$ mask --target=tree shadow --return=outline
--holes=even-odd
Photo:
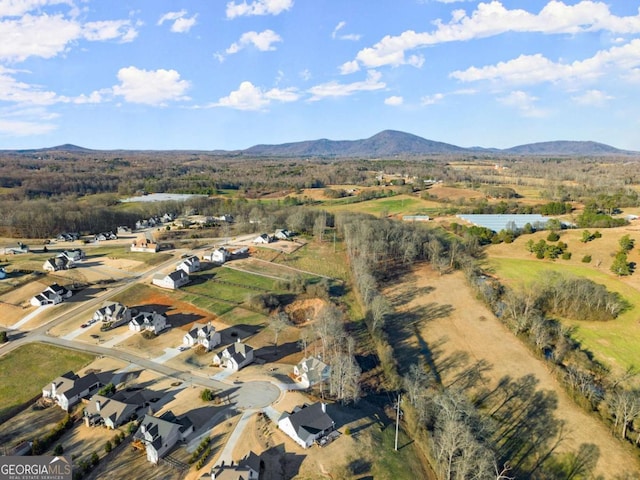
[[[277,350],[275,345],[268,345],[260,348],[254,351],[254,357],[263,359],[268,362],[276,362],[288,356],[299,352],[300,351],[297,340],[277,345]]]

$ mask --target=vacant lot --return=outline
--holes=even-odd
[[[388,287],[384,292],[391,300],[395,299],[396,307],[404,322],[413,322],[414,328],[394,339],[400,365],[405,365],[422,360],[434,367],[445,385],[454,382],[462,372],[466,372],[475,365],[485,365],[482,376],[485,388],[493,389],[499,380],[506,376],[517,379],[527,375],[535,376],[539,390],[553,391],[557,396],[556,417],[565,421],[566,438],[559,447],[559,451],[574,450],[582,443],[593,443],[598,446],[600,454],[596,472],[610,479],[618,473],[637,471],[640,467],[634,454],[614,438],[603,424],[577,407],[557,383],[541,360],[533,356],[527,348],[503,326],[484,305],[479,302],[466,284],[462,272],[441,276],[432,271],[429,266],[422,266],[406,276],[405,280]]]
[[[87,364],[94,358],[92,355],[42,344],[30,344],[18,348],[4,356],[0,357],[0,376],[2,383],[0,390],[0,418],[9,410],[26,402],[42,392],[42,387],[55,378],[70,370],[76,371]]]
[[[492,245],[487,250],[488,256],[487,267],[505,284],[515,286],[542,278],[546,272],[554,272],[588,278],[605,286],[608,290],[618,292],[633,306],[616,319],[608,322],[589,322],[576,319],[563,321],[577,327],[576,338],[601,361],[618,371],[640,364],[640,325],[638,321],[638,312],[640,308],[640,273],[636,272],[629,277],[616,277],[609,269],[612,261],[611,254],[619,249],[619,239],[624,235],[630,235],[633,240],[640,241],[640,233],[636,227],[621,227],[614,229],[601,229],[602,238],[586,243],[580,241],[583,229],[563,231],[560,239],[567,244],[572,256],[571,260],[538,260],[526,250],[525,244],[531,237],[535,242],[546,238],[547,232],[540,232],[530,236],[524,234],[511,244]],[[629,261],[640,263],[640,250],[636,247],[629,255]],[[592,260],[589,264],[581,261],[585,255],[592,255]]]

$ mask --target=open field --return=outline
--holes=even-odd
[[[599,449],[600,454],[596,470],[607,478],[613,478],[614,474],[640,470],[640,464],[628,445],[620,443],[598,419],[587,414],[570,399],[540,359],[536,357],[478,300],[467,285],[462,272],[441,276],[431,270],[430,266],[422,266],[406,276],[404,280],[387,287],[384,293],[395,303],[399,316],[397,321],[405,322],[413,319],[415,329],[395,332],[392,340],[401,365],[408,367],[407,358],[416,363],[422,360],[433,367],[445,385],[453,384],[475,365],[484,365],[480,379],[484,388],[492,390],[503,376],[518,379],[531,374],[537,382],[537,389],[554,392],[557,399],[555,417],[564,421],[565,438],[558,448],[558,452],[576,450],[581,443],[594,443]]]
[[[571,260],[538,260],[526,250],[525,244],[530,237],[537,241],[546,237],[546,232],[540,232],[531,236],[521,236],[511,244],[492,245],[487,249],[488,259],[486,264],[492,273],[507,285],[516,285],[543,278],[545,272],[554,272],[588,278],[605,286],[608,290],[620,293],[632,306],[629,310],[623,313],[617,319],[607,322],[598,322],[562,319],[566,323],[577,327],[575,337],[598,359],[618,372],[625,371],[628,367],[640,365],[640,323],[638,323],[638,312],[640,308],[640,277],[637,272],[629,277],[617,277],[610,272],[611,254],[619,249],[618,240],[626,234],[640,241],[640,235],[636,227],[622,227],[614,229],[601,229],[603,236],[585,244],[579,241],[583,229],[562,232],[561,241],[568,243],[568,250],[573,253]],[[629,255],[629,260],[640,264],[640,253],[636,247]],[[582,257],[587,254],[592,255],[592,260],[589,264],[581,262]]]
[[[2,381],[2,388],[0,388],[0,416],[10,409],[22,404],[42,392],[42,387],[56,377],[70,370],[75,371],[86,365],[94,358],[92,355],[42,344],[30,344],[18,348],[4,356],[0,357],[0,377]],[[25,382],[26,377],[29,381]]]
[[[322,243],[316,242],[310,242],[302,248],[289,255],[277,257],[275,261],[284,265],[292,267],[345,281],[349,278],[349,270],[344,258],[345,247],[343,241],[338,241],[334,244],[332,236],[329,232]]]

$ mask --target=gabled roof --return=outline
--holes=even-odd
[[[97,415],[105,419],[109,418],[115,426],[127,420],[140,408],[144,406],[144,402],[140,404],[120,401],[115,399],[96,394],[91,397],[85,409],[86,413],[90,415]],[[100,404],[100,409],[98,412],[97,403],[98,401]]]
[[[326,413],[324,405],[319,401],[311,405],[304,405],[301,407],[296,407],[292,413],[284,413],[281,417],[279,421],[288,418],[299,438],[306,442],[310,437],[314,438],[318,433],[333,427],[334,423],[330,416]]]
[[[297,366],[298,370],[302,373],[306,373],[308,379],[310,383],[315,383],[323,380],[323,371],[328,368],[328,365],[323,362],[315,357],[307,357],[300,362]]]
[[[148,442],[157,450],[163,445],[163,438],[168,437],[175,428],[180,428],[179,424],[169,420],[147,414],[144,416],[139,429],[133,437]]]
[[[50,291],[58,294],[62,296],[66,295],[68,293],[68,289],[56,283],[55,283],[51,285],[44,291]]]
[[[174,281],[177,281],[181,279],[188,278],[188,274],[182,270],[177,270],[172,272],[167,275],[170,278]]]

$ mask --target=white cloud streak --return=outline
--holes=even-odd
[[[391,106],[399,106],[403,104],[404,100],[402,96],[391,96],[387,98],[384,101],[385,104]]]
[[[158,20],[157,25],[159,26],[166,22],[172,22],[170,30],[175,33],[187,33],[197,22],[197,13],[191,17],[187,17],[187,11],[183,9],[175,12],[168,12],[165,14]]]
[[[545,34],[577,34],[583,32],[607,31],[618,34],[640,33],[640,15],[621,17],[612,14],[607,4],[597,1],[583,0],[573,5],[567,5],[561,1],[552,0],[536,14],[520,9],[506,9],[500,1],[494,1],[478,4],[476,9],[469,15],[462,9],[454,10],[450,21],[446,24],[440,19],[434,22],[436,29],[430,32],[418,32],[408,30],[396,36],[387,36],[371,47],[363,49],[356,55],[356,60],[364,67],[397,66],[406,64],[421,65],[406,55],[408,51],[445,42],[465,41],[499,35],[508,32],[533,32]]]
[[[311,94],[310,101],[315,101],[329,97],[340,97],[349,96],[362,91],[372,91],[386,88],[386,83],[380,81],[381,73],[374,70],[370,70],[367,75],[367,79],[363,81],[350,83],[341,83],[334,81],[314,86],[307,91]]]
[[[226,4],[226,14],[227,18],[231,19],[242,16],[252,16],[277,15],[292,8],[293,4],[293,0],[256,0],[247,4],[246,0],[240,3],[230,2]]]
[[[640,67],[640,39],[636,39],[623,46],[615,46],[607,50],[601,50],[592,57],[570,63],[553,62],[541,54],[529,55],[523,55],[508,61],[482,67],[471,67],[463,71],[455,71],[451,73],[450,77],[466,82],[471,82],[487,80],[515,84],[524,84],[529,85],[547,82],[561,82],[582,83],[594,80],[605,75],[611,76],[617,73],[622,76],[635,68]]]
[[[538,108],[535,104],[538,98],[518,89],[503,97],[498,98],[499,102],[506,106],[514,108],[519,111],[522,116],[529,117],[543,117],[547,115],[547,112]]]

